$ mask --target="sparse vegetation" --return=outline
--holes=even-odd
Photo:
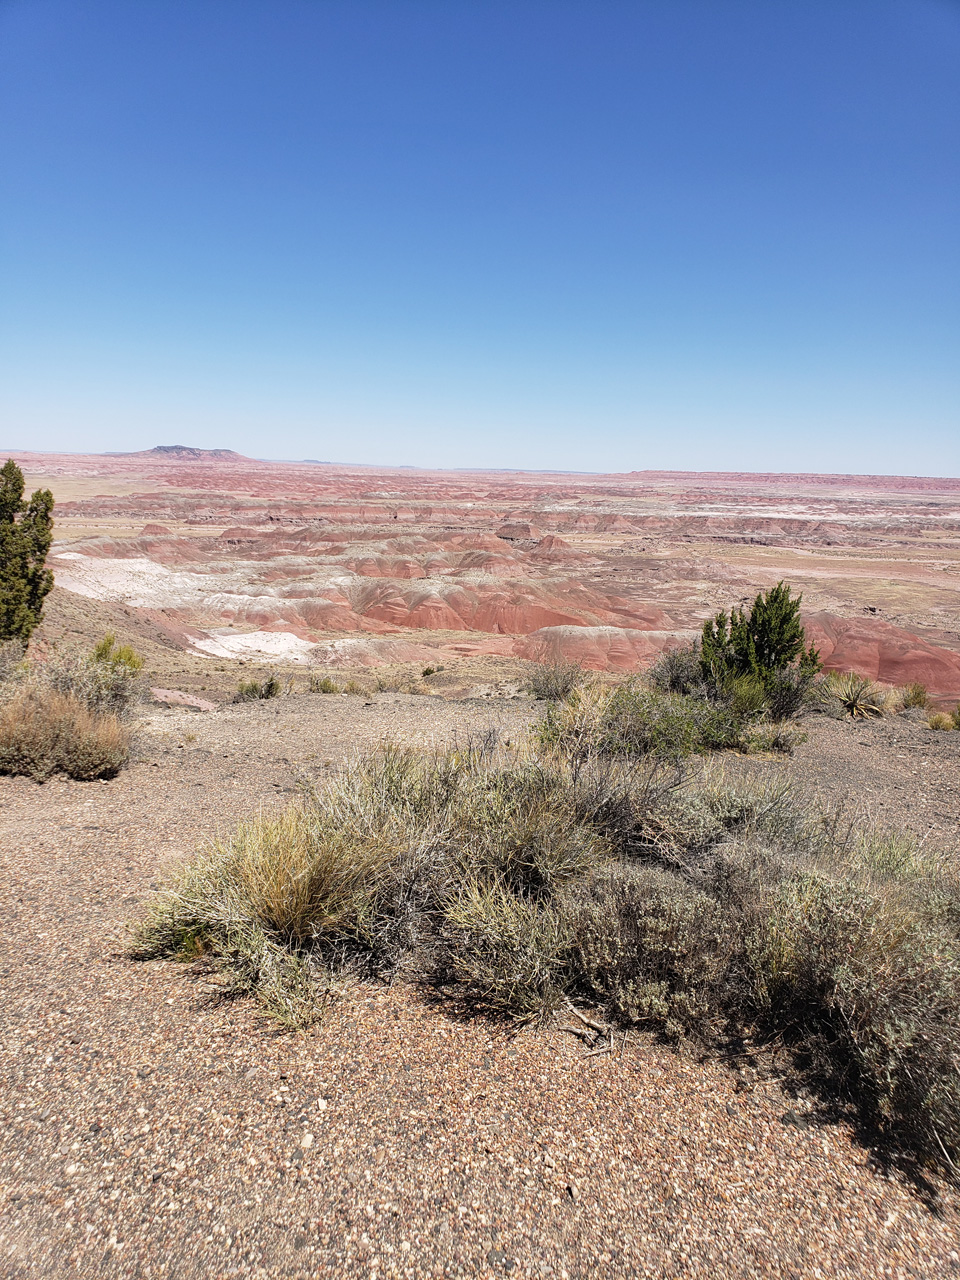
[[[282,685],[280,679],[274,674],[270,674],[262,680],[252,679],[239,681],[238,691],[233,700],[237,702],[271,699],[280,695],[282,691]]]
[[[22,688],[0,706],[0,773],[27,776],[41,783],[57,772],[77,780],[88,780],[113,777],[127,761],[130,748],[130,731],[114,713],[93,710],[76,695],[29,685]]]
[[[778,1048],[778,1072],[819,1083],[900,1147],[941,1166],[960,1156],[960,869],[902,837],[864,834],[803,802],[782,782],[741,784],[710,773],[694,787],[674,764],[578,753],[545,755],[505,749],[490,738],[431,755],[387,747],[351,766],[277,819],[258,818],[177,871],[140,926],[136,944],[139,955],[208,955],[289,1023],[310,1020],[345,967],[363,972],[406,973],[485,1009],[526,1021],[579,998],[598,1004],[609,1022],[721,1046],[744,1037]]]
[[[828,706],[832,704],[855,719],[881,717],[887,706],[887,695],[875,682],[854,672],[840,674],[832,672],[817,686],[817,694]]]
[[[11,458],[0,470],[0,642],[16,639],[25,647],[42,616],[43,601],[53,586],[53,573],[44,566],[53,536],[53,497],[50,489],[36,490],[27,502],[24,498],[25,480],[20,469]]]
[[[337,694],[341,692],[341,687],[327,675],[321,675],[317,673],[311,673],[308,679],[308,692],[316,694]]]
[[[76,649],[54,650],[43,663],[31,664],[27,678],[40,688],[74,698],[93,712],[114,715],[124,719],[129,717],[143,693],[141,672],[144,664],[139,654],[130,645],[118,645],[113,634],[107,633],[89,654]]]
[[[900,702],[901,708],[905,710],[915,708],[923,709],[928,706],[929,698],[926,686],[919,682],[912,682],[902,688]]]
[[[949,731],[955,729],[954,717],[948,713],[938,712],[931,715],[927,720],[927,724],[930,729],[941,731]]]
[[[527,688],[532,695],[539,700],[554,702],[562,702],[585,682],[585,673],[579,664],[573,662],[535,663],[530,673]]]
[[[79,780],[112,777],[128,761],[132,734],[123,722],[130,718],[131,709],[140,692],[139,675],[143,660],[128,646],[117,647],[113,636],[108,635],[88,654],[76,650],[54,651],[44,662],[28,661],[18,640],[4,647],[0,664],[0,773],[25,775],[41,782],[58,772]]]

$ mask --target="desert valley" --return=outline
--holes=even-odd
[[[526,473],[434,472],[255,461],[227,452],[163,446],[140,453],[108,456],[16,454],[30,488],[50,486],[57,501],[53,567],[58,588],[47,607],[49,637],[111,628],[138,641],[161,676],[222,693],[235,689],[235,664],[417,672],[426,665],[445,668],[430,686],[440,693],[518,677],[525,661],[572,660],[594,671],[633,672],[646,666],[657,652],[696,632],[705,618],[785,579],[803,592],[804,622],[828,669],[855,670],[887,684],[921,681],[945,707],[960,698],[960,481],[902,477],[639,473],[615,476]]]

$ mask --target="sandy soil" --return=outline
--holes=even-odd
[[[256,808],[284,804],[304,774],[316,774],[385,735],[426,743],[496,725],[507,737],[521,731],[533,712],[528,700],[460,702],[382,694],[372,699],[303,696],[205,714],[150,712],[133,766],[108,784],[0,779],[2,1098],[0,1145],[0,1274],[11,1277],[442,1276],[525,1276],[944,1277],[960,1275],[958,1200],[946,1189],[935,1213],[909,1185],[881,1170],[845,1127],[818,1119],[809,1100],[785,1096],[778,1085],[630,1040],[611,1057],[585,1058],[577,1041],[557,1029],[513,1036],[507,1027],[431,1006],[410,988],[362,986],[346,992],[323,1025],[298,1035],[279,1034],[248,1001],[225,1001],[209,973],[169,962],[135,963],[123,955],[124,927],[170,861]],[[960,734],[935,734],[906,719],[863,727],[812,718],[809,739],[786,769],[827,796],[853,799],[869,813],[900,815],[931,840],[947,840],[955,827],[960,769]],[[730,768],[782,769],[776,761],[730,761]]]

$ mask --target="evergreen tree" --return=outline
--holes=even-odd
[[[812,674],[820,669],[819,653],[812,645],[807,649],[805,633],[800,618],[801,594],[792,599],[790,587],[781,581],[766,594],[758,593],[749,614],[738,608],[731,609],[729,617],[722,611],[703,625],[701,648],[701,664],[705,676],[721,686],[743,676],[754,676],[765,685],[786,668],[796,666],[801,672]]]
[[[53,585],[53,573],[45,568],[45,560],[52,542],[54,498],[49,489],[35,491],[28,502],[24,500],[25,476],[13,460],[9,460],[0,470],[0,642],[16,638],[26,645],[33,630],[41,620],[43,601]]]

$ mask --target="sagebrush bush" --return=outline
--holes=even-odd
[[[679,694],[706,697],[713,696],[715,691],[703,676],[699,641],[664,649],[645,672],[646,683],[656,692],[667,694]]]
[[[679,875],[659,868],[623,862],[605,867],[568,897],[566,907],[572,965],[581,990],[602,1005],[610,1016],[622,1023],[655,1026],[672,1040],[710,1029],[724,1009],[723,989],[733,944],[729,922],[715,899],[695,889]]]
[[[489,1011],[524,1020],[544,1015],[567,999],[592,1001],[612,1023],[720,1045],[742,1036],[777,1043],[795,1077],[825,1084],[895,1144],[928,1162],[960,1161],[960,862],[926,852],[913,840],[871,831],[811,806],[780,777],[743,782],[708,767],[694,786],[676,763],[646,757],[508,750],[489,735],[432,754],[386,747],[356,762],[276,819],[256,819],[178,870],[148,911],[135,944],[142,955],[211,955],[276,1015],[295,1023],[313,1017],[342,966],[392,975],[400,971]],[[586,687],[555,711],[582,717],[592,731],[610,693]]]
[[[583,668],[575,662],[536,663],[530,671],[527,687],[536,699],[554,702],[560,702],[568,698],[573,691],[584,683],[586,677]]]
[[[744,719],[728,704],[710,702],[689,695],[660,693],[635,680],[613,688],[587,686],[574,690],[565,702],[550,707],[535,731],[542,746],[579,756],[595,754],[628,757],[649,756],[677,760],[695,753],[737,747],[744,727]]]
[[[41,783],[58,772],[78,780],[88,780],[113,777],[127,761],[130,749],[130,731],[113,713],[93,710],[76,696],[31,686],[22,689],[0,706],[0,773],[27,776]]]

